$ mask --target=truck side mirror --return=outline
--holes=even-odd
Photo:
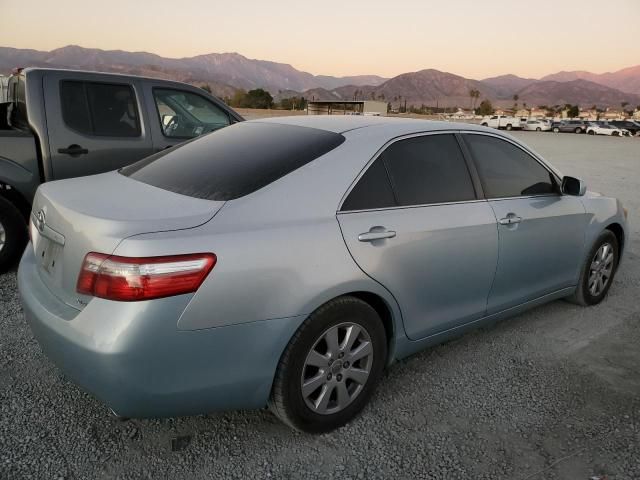
[[[566,195],[577,196],[581,196],[585,195],[586,191],[586,184],[581,180],[577,178],[568,176],[564,176],[562,179],[561,192]]]

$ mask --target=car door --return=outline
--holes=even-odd
[[[144,88],[146,102],[150,117],[154,151],[160,151],[201,135],[226,126],[238,120],[223,107],[207,96],[193,91],[160,82],[145,81]]]
[[[576,284],[585,239],[584,235],[587,218],[584,207],[579,198],[560,194],[558,177],[531,154],[507,139],[479,133],[465,133],[463,137],[477,168],[485,196],[494,212],[498,222],[499,246],[498,265],[494,282],[488,301],[488,314],[494,313]]]
[[[347,246],[352,256],[364,272],[387,288],[399,302],[406,333],[410,339],[419,339],[480,318],[485,314],[487,299],[496,268],[498,245],[496,220],[492,210],[486,201],[477,198],[467,163],[454,133],[437,133],[399,139],[390,144],[372,161],[345,198],[337,217]]]
[[[138,80],[124,80],[117,77],[61,71],[48,74],[44,79],[45,100],[52,175],[54,179],[60,179],[94,174],[114,170],[134,162],[152,153],[152,143],[141,114],[143,110]]]

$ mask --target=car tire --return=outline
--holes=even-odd
[[[579,282],[576,290],[574,294],[568,298],[569,301],[584,306],[594,305],[600,303],[604,298],[608,292],[618,267],[619,255],[619,245],[616,236],[609,230],[605,230],[599,236],[587,256],[582,267]],[[607,245],[608,247],[607,253],[602,257],[603,251]],[[601,278],[604,283],[597,283],[594,289],[594,281],[599,282]],[[610,254],[610,260],[607,260]]]
[[[612,132],[612,134],[610,135],[615,136],[619,136],[618,133],[619,132]]]
[[[579,128],[577,128],[573,131],[577,134],[578,134],[582,133],[582,129],[578,127]]]
[[[27,226],[23,216],[16,206],[3,197],[0,197],[0,273],[4,273],[17,263],[26,245],[28,238]]]
[[[537,127],[536,130],[537,132],[541,132],[541,128],[539,127]]]
[[[554,127],[553,130],[554,133],[559,133],[560,131],[561,130],[557,127]]]
[[[488,127],[488,123],[485,122],[481,124],[481,126]]]
[[[595,131],[593,130],[591,130],[587,132],[589,135],[595,135]]]
[[[512,124],[507,124],[506,126],[506,130],[511,131],[513,127],[512,128]]]
[[[356,416],[367,403],[381,377],[387,361],[387,339],[382,321],[376,311],[366,302],[351,296],[344,296],[333,300],[320,307],[309,316],[293,336],[281,357],[276,373],[269,402],[269,408],[281,420],[294,429],[310,433],[320,433],[330,431],[344,425]],[[360,331],[348,347],[348,328],[357,327]],[[334,338],[332,350],[326,338]],[[351,335],[357,330],[351,329]]]

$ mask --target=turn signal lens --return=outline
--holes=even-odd
[[[77,293],[118,301],[136,301],[167,297],[196,291],[216,264],[217,257],[211,253],[139,258],[114,256],[92,252],[86,255],[77,282]]]

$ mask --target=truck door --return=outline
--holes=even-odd
[[[54,72],[44,78],[44,92],[50,152],[51,177],[57,179],[89,175],[114,170],[152,154],[151,136],[148,131],[139,81],[115,76],[73,72]]]

